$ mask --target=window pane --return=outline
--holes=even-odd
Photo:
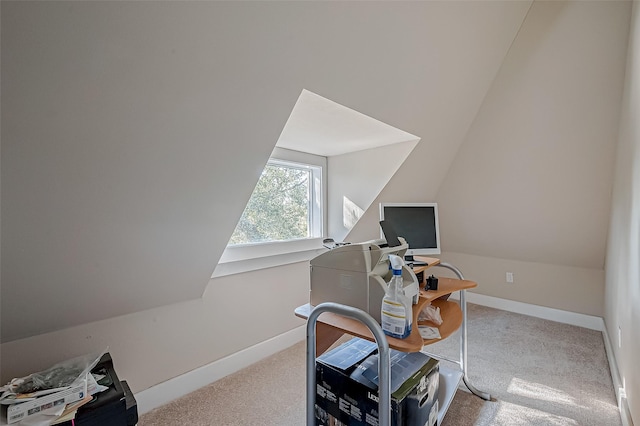
[[[264,170],[246,208],[230,240],[230,244],[238,244],[290,240],[310,237],[310,201],[311,172],[308,168],[269,163]]]

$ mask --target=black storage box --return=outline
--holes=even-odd
[[[137,404],[133,395],[126,381],[120,381],[115,371],[112,359],[109,353],[105,353],[96,366],[92,371],[93,374],[104,376],[98,383],[109,388],[104,391],[93,395],[93,400],[84,405],[78,409],[73,423],[69,421],[61,424],[67,426],[75,425],[76,426],[132,426],[136,425],[138,421]]]
[[[377,352],[375,343],[368,342],[355,338],[321,356],[316,361],[316,397],[315,414],[317,426],[378,426]],[[439,380],[439,362],[423,353],[404,353],[391,350],[391,421],[394,426],[432,426],[437,425]]]

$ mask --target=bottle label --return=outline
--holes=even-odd
[[[381,312],[382,326],[383,331],[388,335],[399,338],[408,337],[410,330],[407,323],[405,307],[402,303],[394,302],[387,299],[383,300]]]

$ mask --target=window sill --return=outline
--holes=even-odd
[[[216,278],[236,274],[305,261],[309,260],[326,250],[322,245],[322,239],[318,238],[316,239],[302,240],[287,242],[270,243],[250,245],[234,247],[227,247],[213,273],[211,278]]]

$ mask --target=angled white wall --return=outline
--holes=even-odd
[[[302,325],[292,314],[292,307],[308,301],[308,268],[305,264],[210,280],[211,273],[300,92],[304,88],[422,138],[403,167],[391,178],[394,197],[433,198],[529,7],[529,2],[326,2],[68,3],[2,2],[2,340],[2,382],[68,357],[109,346],[120,373],[136,392]],[[256,284],[273,296],[288,295],[282,303],[264,304],[265,295],[251,292]],[[228,323],[247,331],[257,320],[260,329],[228,337]],[[229,309],[229,300],[255,300],[244,309]],[[378,237],[376,209],[365,233]],[[408,186],[417,182],[419,192]]]
[[[627,399],[621,402],[624,411],[627,401],[629,411],[636,424],[640,421],[640,370],[637,365],[637,355],[640,351],[640,290],[640,126],[638,120],[640,113],[640,4],[636,1],[633,5],[633,9],[626,67],[625,85],[620,122],[607,251],[606,264],[605,323],[618,368],[620,377],[614,377],[614,383],[625,390]]]
[[[616,143],[617,125],[622,88],[630,6],[629,2],[534,2],[436,197],[439,204],[443,257],[453,262],[482,285],[476,291],[488,295],[599,316],[603,315],[605,251]],[[515,284],[506,284],[506,271],[514,272]]]
[[[328,158],[328,170],[329,176],[328,185],[329,201],[328,199],[329,217],[328,236],[337,241],[344,241],[346,237],[366,210],[371,208],[375,210],[376,206],[372,204],[379,194],[399,168],[412,153],[419,142],[415,140],[331,157]]]
[[[259,7],[246,9],[226,4],[77,3],[5,3],[2,12],[2,145],[2,211],[2,340],[6,341],[93,321],[201,297],[213,270],[301,89],[295,83],[272,86],[263,84],[263,77],[272,73],[287,77],[261,53],[271,48],[242,36],[249,26],[256,40],[277,43],[278,35],[267,39],[260,35],[267,29],[258,23]],[[252,66],[246,63],[247,57],[258,57]]]

